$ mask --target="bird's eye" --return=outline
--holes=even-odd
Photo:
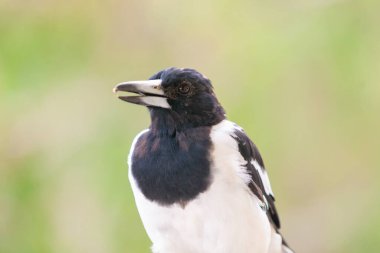
[[[189,93],[191,88],[191,84],[187,82],[185,82],[181,83],[178,87],[178,92],[181,94],[185,95]]]

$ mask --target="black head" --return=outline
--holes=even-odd
[[[115,87],[114,91],[124,91],[137,93],[141,96],[120,96],[119,98],[128,102],[147,106],[150,110],[152,122],[152,129],[160,131],[172,131],[201,126],[211,126],[216,124],[225,118],[225,112],[215,96],[210,80],[196,70],[190,69],[169,68],[159,72],[151,77],[148,81],[138,81],[121,83]]]

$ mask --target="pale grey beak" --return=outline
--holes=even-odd
[[[168,109],[171,108],[168,102],[161,85],[162,81],[161,79],[154,79],[156,80],[132,81],[124,82],[119,84],[114,87],[113,92],[115,93],[120,91],[129,92],[135,93],[141,96],[119,96],[120,99],[131,103],[147,106],[166,108]]]

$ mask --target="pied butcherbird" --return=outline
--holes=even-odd
[[[226,119],[225,112],[214,93],[210,80],[200,73],[192,69],[168,68],[157,73],[148,80],[124,82],[119,84],[114,88],[114,92],[130,92],[138,94],[133,96],[119,96],[119,98],[130,103],[147,106],[150,114],[151,123],[148,129],[144,130],[135,137],[129,155],[129,177],[138,210],[146,231],[152,242],[152,252],[159,253],[267,253],[293,252],[288,246],[279,232],[280,222],[274,203],[274,196],[262,158],[257,148],[240,126]]]

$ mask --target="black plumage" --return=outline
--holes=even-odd
[[[275,201],[265,169],[263,160],[256,146],[241,128],[226,120],[225,112],[215,95],[210,80],[195,70],[191,69],[168,68],[159,72],[151,77],[148,81],[139,81],[122,83],[115,87],[114,91],[125,91],[139,94],[139,96],[120,96],[121,99],[128,102],[148,106],[151,118],[151,123],[148,130],[144,132],[136,138],[131,150],[130,163],[133,184],[138,185],[134,192],[141,193],[144,197],[138,201],[143,207],[145,203],[154,203],[159,211],[163,207],[174,210],[177,203],[185,210],[187,203],[196,201],[202,193],[207,194],[208,190],[213,187],[215,173],[222,173],[224,167],[231,170],[226,175],[232,171],[235,175],[241,173],[237,185],[227,179],[220,179],[224,188],[218,190],[229,196],[228,187],[238,187],[248,197],[256,196],[255,201],[262,202],[262,210],[258,207],[259,212],[258,219],[262,218],[268,227],[273,226],[272,232],[280,238],[279,244],[283,252],[292,252],[279,234],[280,222],[274,202]],[[212,133],[220,134],[226,142],[217,139],[219,144],[234,154],[233,159],[240,160],[232,166],[227,160],[225,165],[220,163],[224,158],[212,153],[216,148],[215,139],[211,138]],[[162,229],[153,222],[152,231]],[[228,208],[228,201],[234,202],[227,198],[224,208]],[[190,217],[198,217],[196,213],[192,213]],[[159,241],[166,240],[164,234]],[[241,157],[244,163],[239,164]],[[202,210],[202,206],[195,209]],[[167,228],[177,229],[175,226]],[[149,220],[151,216],[145,215]],[[194,232],[199,228],[189,231]],[[215,166],[215,160],[219,165]],[[241,181],[246,184],[240,185]],[[240,210],[235,213],[240,214]],[[220,129],[216,126],[221,125]]]

